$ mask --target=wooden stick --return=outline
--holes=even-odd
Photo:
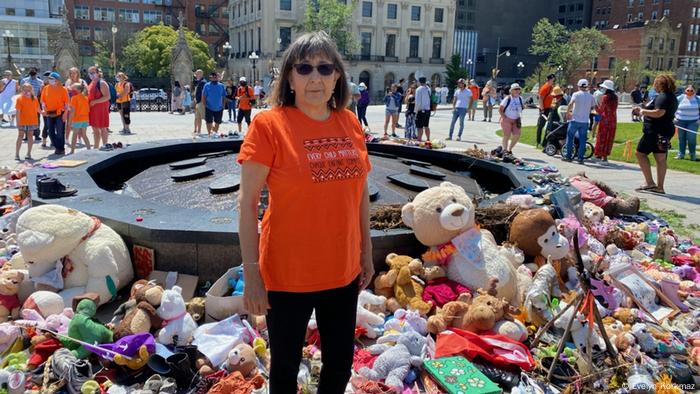
[[[576,304],[576,308],[569,321],[565,330],[564,334],[560,340],[557,351],[555,355],[549,370],[546,381],[551,383],[551,378],[555,366],[561,353],[562,353],[567,337],[569,336],[574,319],[576,319],[576,314],[582,303],[585,297],[579,295]]]
[[[598,325],[601,335],[606,345],[606,350],[612,359],[613,365],[616,366],[618,365],[618,355],[612,345],[608,336],[605,328],[603,324],[602,319],[596,306],[594,306],[594,311],[593,311],[596,324]]]

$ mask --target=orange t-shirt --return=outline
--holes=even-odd
[[[479,87],[475,85],[470,85],[469,88],[471,92],[472,96],[471,100],[472,100],[472,104],[470,105],[474,105],[473,103],[474,103],[479,100],[480,87],[479,89]]]
[[[88,99],[85,95],[78,93],[73,96],[70,101],[70,104],[73,110],[72,122],[89,122],[89,103]]]
[[[63,113],[67,104],[69,103],[68,92],[66,88],[59,84],[52,86],[50,85],[44,86],[41,92],[41,102],[44,106],[44,108],[47,112],[52,111],[56,111],[59,115]]]
[[[539,95],[543,100],[543,108],[547,109],[551,107],[551,105],[553,98],[551,95],[553,88],[552,84],[549,82],[545,82],[547,83],[543,84],[539,91]]]
[[[39,100],[35,97],[25,97],[24,95],[20,95],[17,99],[16,104],[16,109],[19,113],[18,121],[17,126],[38,126],[39,124],[38,118],[39,110]]]
[[[251,110],[250,100],[255,99],[254,93],[254,89],[249,86],[243,87],[239,86],[236,93],[236,96],[239,100],[239,109],[247,110]],[[248,97],[246,94],[246,87],[248,90]]]
[[[312,120],[295,107],[277,107],[255,116],[237,157],[239,163],[251,160],[269,167],[270,171],[266,181],[269,191],[269,206],[263,219],[259,248],[261,275],[268,291],[304,292],[320,291],[346,286],[360,274],[361,231],[359,210],[368,172],[371,168],[361,128],[356,117],[348,110],[334,111],[326,121]]]

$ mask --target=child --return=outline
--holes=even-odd
[[[21,95],[17,99],[16,106],[17,116],[18,134],[16,144],[16,153],[15,160],[20,161],[20,156],[19,154],[23,139],[26,137],[28,142],[28,151],[25,160],[33,160],[31,156],[31,152],[33,145],[33,131],[39,128],[38,119],[40,113],[39,100],[34,96],[33,87],[28,83],[22,84]]]
[[[76,143],[78,138],[81,138],[88,150],[90,149],[90,143],[86,133],[86,129],[88,125],[89,117],[89,104],[87,96],[88,91],[86,87],[79,83],[74,83],[71,88],[73,92],[70,102],[69,120],[68,121],[72,128],[73,132],[71,143],[71,148],[70,155],[75,152]]]
[[[184,111],[183,115],[190,112],[191,110],[192,103],[192,99],[191,90],[189,85],[185,85],[185,96],[183,100]]]

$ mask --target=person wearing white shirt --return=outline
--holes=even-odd
[[[503,131],[502,147],[504,151],[512,154],[512,150],[520,138],[522,125],[521,120],[521,116],[524,106],[521,95],[521,86],[517,83],[513,83],[510,88],[510,94],[503,99],[499,108],[499,112],[501,117],[500,124]]]
[[[568,125],[566,145],[567,149],[565,161],[572,161],[574,139],[576,135],[579,141],[578,152],[578,160],[579,164],[583,164],[583,158],[585,153],[587,136],[589,123],[589,116],[592,110],[595,106],[595,99],[588,91],[588,81],[585,79],[580,79],[577,84],[580,90],[573,94],[567,109],[567,118],[570,120]]]
[[[460,126],[457,140],[460,142],[464,127],[464,119],[468,109],[471,108],[471,104],[473,99],[471,90],[467,88],[465,80],[460,78],[457,82],[458,87],[455,91],[453,98],[453,115],[447,140],[452,140],[455,123],[459,118]]]
[[[448,91],[447,85],[443,84],[443,85],[440,90],[440,103],[442,104],[446,104],[449,90]]]
[[[17,81],[12,78],[12,73],[9,69],[4,72],[4,77],[1,82],[0,91],[0,111],[2,119],[2,122],[5,122],[5,117],[7,117],[11,127],[14,127],[15,116],[11,114],[12,98],[17,94],[18,88]]]
[[[420,77],[419,80],[420,85],[416,91],[415,98],[416,124],[418,141],[421,141],[424,131],[426,136],[426,140],[430,141],[430,130],[429,125],[431,106],[431,96],[429,87],[425,85],[427,80],[425,77]]]

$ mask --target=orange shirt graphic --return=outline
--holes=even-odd
[[[89,103],[88,98],[84,95],[79,93],[75,95],[71,98],[70,104],[73,110],[72,122],[89,122]]]
[[[63,113],[66,105],[69,103],[68,92],[66,88],[59,84],[52,86],[50,85],[44,86],[41,92],[41,102],[44,106],[44,108],[47,112],[56,111],[59,115]]]
[[[539,95],[543,100],[543,107],[544,109],[551,108],[551,106],[553,98],[551,95],[553,88],[552,84],[549,82],[545,82],[547,83],[543,84],[539,91]]]
[[[250,110],[251,108],[250,100],[255,99],[254,94],[254,89],[249,86],[244,87],[238,87],[236,94],[236,96],[239,100],[239,109]],[[246,96],[246,88],[248,92]]]
[[[18,126],[38,126],[39,124],[38,118],[39,108],[39,102],[37,98],[26,97],[22,95],[17,98],[16,105],[16,109],[19,113]]]
[[[308,292],[324,290],[346,286],[356,278],[360,271],[360,253],[361,235],[359,211],[368,172],[371,168],[362,132],[356,117],[348,110],[334,111],[326,121],[312,120],[295,107],[279,107],[258,114],[253,120],[238,156],[239,164],[250,159],[271,168],[266,182],[270,193],[269,206],[263,219],[260,241],[260,269],[266,288],[271,291]]]

